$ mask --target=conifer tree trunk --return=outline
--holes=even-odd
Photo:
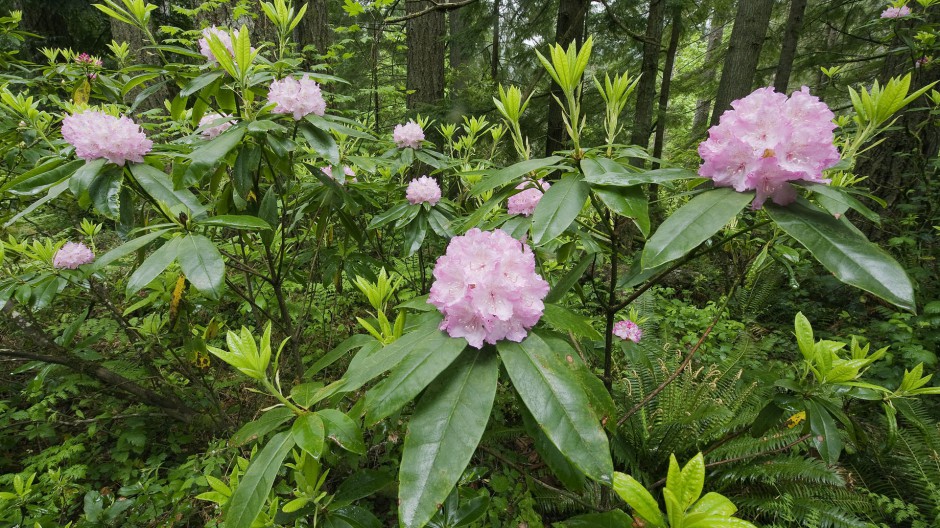
[[[645,31],[641,71],[641,76],[636,89],[636,101],[634,122],[631,135],[631,143],[645,148],[649,147],[649,141],[652,131],[652,123],[662,35],[666,4],[666,0],[650,0],[646,32]],[[635,159],[630,162],[636,165],[644,163],[639,159]]]
[[[654,142],[653,157],[660,158],[663,152],[666,123],[666,117],[672,77],[677,52],[683,29],[681,20],[682,12],[681,4],[677,4],[673,7],[672,20],[672,28],[663,71],[663,77],[661,85],[658,106],[655,137]],[[659,168],[659,162],[653,162],[653,168]]]
[[[492,15],[493,21],[492,52],[491,57],[491,77],[494,83],[498,83],[500,54],[500,21],[501,17],[500,10],[500,0],[494,0],[493,13]]]
[[[329,4],[328,0],[307,0],[307,9],[302,20],[297,28],[298,38],[301,50],[304,46],[310,45],[314,46],[319,54],[324,55],[331,44],[332,38],[332,33],[329,24]]]
[[[406,87],[409,92],[406,98],[406,104],[409,110],[419,109],[423,106],[436,104],[444,98],[444,61],[445,13],[436,9],[425,14],[409,19],[406,24],[407,56],[407,74]],[[413,14],[432,7],[435,3],[425,0],[406,2],[407,12]]]
[[[775,90],[782,93],[787,93],[789,81],[797,48],[799,36],[802,27],[804,15],[807,4],[807,0],[791,0],[790,10],[786,26],[784,32],[784,37],[778,65],[775,73],[774,86]]]
[[[716,55],[722,41],[724,33],[724,25],[716,12],[710,19],[705,58],[705,69],[702,74],[702,85],[709,86],[713,83],[717,72],[715,65]],[[697,100],[692,127],[692,138],[696,139],[703,136],[708,122],[712,99],[703,98]]]
[[[713,125],[717,123],[722,113],[729,108],[731,102],[750,93],[757,68],[763,43],[765,39],[773,6],[773,0],[739,0],[738,7],[720,80],[710,123]]]
[[[584,19],[588,6],[589,0],[560,0],[556,23],[556,42],[566,48],[574,41],[580,48],[584,40]],[[564,126],[562,111],[555,99],[564,100],[563,92],[557,84],[552,83],[551,96],[547,102],[548,108],[546,147],[546,155],[564,148],[567,135]]]

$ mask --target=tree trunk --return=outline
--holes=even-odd
[[[664,146],[664,139],[666,124],[666,116],[670,91],[671,80],[678,48],[682,32],[682,11],[681,4],[675,4],[672,15],[672,28],[664,66],[659,98],[653,154],[653,158],[661,158]],[[654,161],[652,169],[659,168],[660,164]]]
[[[574,41],[580,48],[584,39],[584,19],[587,9],[589,0],[560,0],[556,24],[556,42],[566,48]],[[545,151],[547,155],[564,148],[567,137],[564,125],[562,109],[554,99],[564,100],[564,96],[559,85],[552,82],[551,95],[547,103],[548,108],[546,146]]]
[[[328,0],[307,0],[307,9],[302,20],[296,30],[300,48],[310,45],[315,47],[319,55],[325,55],[332,41],[332,33],[329,24],[329,19]]]
[[[783,93],[787,93],[789,80],[791,74],[793,63],[796,53],[799,36],[802,27],[804,15],[807,4],[807,0],[791,0],[789,15],[785,29],[783,42],[779,60],[775,75],[774,83],[774,87],[777,92]]]
[[[444,97],[444,61],[445,13],[441,10],[433,10],[426,14],[409,19],[406,24],[407,52],[407,78],[406,85],[408,92],[406,99],[406,104],[409,110],[417,110],[424,106],[438,104]],[[408,14],[417,13],[433,6],[433,2],[425,0],[406,2]]]
[[[712,15],[709,24],[710,33],[707,38],[707,45],[705,57],[705,68],[702,74],[702,80],[701,84],[709,89],[714,82],[717,71],[715,65],[717,52],[722,42],[724,31],[724,24],[717,13]],[[696,140],[704,135],[707,126],[712,99],[698,99],[693,119],[692,130],[692,139]]]
[[[717,124],[722,113],[729,108],[732,101],[745,96],[751,91],[758,64],[763,43],[766,37],[773,6],[773,0],[739,0],[738,7],[720,80],[711,120],[712,125]]]
[[[663,27],[665,14],[666,0],[650,0],[646,32],[644,38],[641,72],[641,76],[636,89],[637,99],[635,109],[634,123],[631,135],[631,143],[647,149],[649,141],[652,130],[652,120],[654,105]],[[644,163],[642,159],[632,159],[631,164],[640,165]]]
[[[494,0],[493,13],[492,15],[493,21],[492,52],[491,57],[491,77],[495,85],[498,82],[500,53],[500,22],[501,18],[500,9],[501,0]]]

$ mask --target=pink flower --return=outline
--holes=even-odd
[[[355,172],[348,166],[343,166],[344,172],[346,177],[346,181],[356,183]],[[328,165],[320,169],[322,172],[331,179],[335,179],[333,175],[332,166]]]
[[[733,109],[722,114],[719,124],[709,129],[709,138],[699,145],[698,151],[703,160],[699,175],[713,180],[716,186],[729,186],[740,192],[755,190],[757,195],[751,207],[759,210],[768,197],[780,205],[787,205],[796,198],[796,190],[786,182],[796,180],[829,183],[822,176],[822,171],[834,165],[841,158],[833,143],[834,115],[818,98],[809,94],[808,88],[804,86],[801,91],[794,92],[791,97],[775,92],[771,87],[761,88],[743,98],[732,102]]]
[[[234,121],[228,120],[217,125],[204,128],[201,133],[205,137],[209,139],[213,139],[234,125]],[[215,113],[211,113],[203,116],[199,123],[199,128],[201,128],[221,120],[232,117],[229,115],[222,115]]]
[[[404,148],[409,147],[415,149],[420,149],[422,142],[426,137],[421,126],[412,120],[403,125],[396,125],[393,134],[393,140],[399,148]]]
[[[624,340],[629,340],[638,344],[642,336],[642,330],[636,323],[631,320],[622,320],[614,324],[612,331],[612,334]]]
[[[919,68],[929,63],[931,59],[930,58],[926,56],[922,56],[922,57],[916,60],[914,64],[915,68]]]
[[[510,215],[519,215],[528,216],[532,215],[536,207],[543,195],[543,190],[546,190],[552,186],[540,178],[537,185],[533,182],[524,182],[517,186],[516,189],[526,189],[510,197],[507,204],[507,210]]]
[[[95,258],[94,253],[88,247],[81,243],[71,242],[66,242],[56,253],[53,259],[53,266],[58,269],[77,269],[79,266],[93,262]]]
[[[84,65],[96,67],[100,67],[104,64],[100,59],[93,57],[86,53],[81,53],[75,57],[74,61],[79,64]]]
[[[474,348],[482,348],[484,341],[493,344],[502,339],[520,342],[527,336],[528,329],[538,322],[544,310],[543,300],[549,290],[549,284],[535,272],[534,254],[528,246],[500,230],[486,232],[474,227],[464,235],[455,237],[450,242],[444,255],[438,259],[433,272],[435,280],[431,288],[428,302],[438,308],[444,315],[440,328],[455,338],[464,337]]]
[[[225,47],[231,57],[235,54],[231,37],[227,31],[220,29],[214,25],[206,28],[202,32],[203,38],[199,39],[198,43],[200,47],[200,53],[206,57],[210,63],[216,63],[217,59],[209,46],[209,38],[214,35]]]
[[[433,206],[441,199],[441,190],[437,182],[433,179],[425,175],[410,182],[406,191],[406,198],[410,203],[415,205],[426,202]]]
[[[151,150],[153,143],[147,139],[140,126],[125,116],[118,118],[99,111],[87,110],[68,116],[63,120],[62,133],[64,139],[75,147],[77,157],[88,160],[103,158],[122,167],[126,161],[143,162],[143,156]]]
[[[289,77],[271,83],[269,90],[268,100],[276,104],[271,113],[292,114],[296,121],[311,113],[321,117],[325,114],[326,104],[322,96],[320,86],[314,81],[309,79],[307,75],[299,80]]]
[[[899,18],[909,16],[911,12],[910,8],[906,5],[899,7],[890,7],[886,9],[881,13],[880,18]]]

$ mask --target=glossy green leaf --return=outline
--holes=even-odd
[[[709,492],[699,499],[687,512],[689,514],[706,513],[710,515],[723,516],[731,516],[737,511],[737,507],[727,498],[720,494],[713,492]]]
[[[834,418],[820,405],[814,401],[806,401],[806,407],[814,444],[821,457],[829,464],[833,464],[837,462],[842,450],[842,442]]]
[[[497,358],[488,347],[480,350],[470,348],[431,384],[419,402],[411,419],[405,439],[399,477],[399,520],[405,528],[421,528],[432,518],[458,481],[470,460],[487,425],[495,396],[499,371]]]
[[[94,179],[88,189],[88,193],[94,206],[96,211],[109,218],[113,219],[118,218],[120,211],[119,197],[123,182],[123,171],[117,170],[105,170]]]
[[[212,70],[201,75],[191,80],[180,92],[180,96],[185,97],[194,94],[223,76],[224,72],[217,70]]]
[[[169,229],[161,229],[136,238],[113,249],[96,259],[92,265],[94,270],[101,270],[109,264],[126,256],[144,247],[169,231]]]
[[[393,475],[385,471],[370,469],[361,469],[343,480],[341,484],[337,487],[331,506],[350,504],[352,502],[371,495],[391,484],[395,481]]]
[[[317,412],[318,415],[323,421],[326,438],[334,442],[340,447],[352,453],[359,454],[365,454],[365,446],[362,432],[358,425],[347,415],[338,410],[332,409],[325,409]]]
[[[521,344],[502,340],[497,346],[504,365],[519,396],[555,446],[576,466],[590,478],[603,482],[611,482],[613,470],[607,437],[589,406],[590,402],[573,371],[573,360],[569,363],[564,355],[552,349],[536,333],[531,333]]]
[[[172,238],[165,243],[145,259],[143,263],[134,272],[129,279],[126,289],[126,293],[129,297],[147,285],[163,272],[176,258],[179,253],[180,243],[180,238]]]
[[[204,213],[206,209],[192,193],[186,189],[175,190],[168,175],[162,171],[150,165],[142,163],[130,164],[130,171],[141,188],[154,199],[163,203],[173,209],[180,205],[189,210],[191,217],[196,217]]]
[[[550,157],[526,160],[504,168],[492,172],[472,188],[470,192],[471,196],[478,196],[487,191],[498,188],[519,178],[531,172],[541,170],[554,165],[565,158],[558,156],[550,156]]]
[[[571,332],[578,336],[596,340],[602,339],[601,335],[591,324],[591,319],[585,316],[576,313],[561,305],[549,303],[545,303],[544,307],[543,320],[557,330],[564,333]]]
[[[225,520],[225,527],[230,528],[250,528],[264,507],[269,493],[273,486],[274,481],[283,461],[294,446],[293,436],[290,432],[286,431],[273,436],[270,440],[251,462],[247,470],[240,479],[237,487],[228,503],[228,510]]]
[[[613,487],[615,492],[641,517],[650,523],[654,526],[663,526],[665,522],[658,504],[652,495],[648,492],[644,486],[630,476],[616,471],[613,475]]]
[[[638,186],[632,187],[598,187],[594,189],[595,193],[610,210],[619,215],[632,219],[645,238],[649,236],[651,227],[647,195],[642,188]]]
[[[320,458],[324,445],[325,433],[324,424],[321,418],[315,413],[311,413],[298,416],[295,420],[291,428],[291,432],[295,444],[316,459]]]
[[[648,240],[642,255],[642,267],[649,269],[673,261],[684,256],[716,233],[737,215],[754,197],[752,193],[739,193],[729,188],[717,188],[700,194],[681,207],[665,220]]]
[[[591,254],[585,254],[582,258],[580,262],[559,279],[551,289],[545,299],[545,303],[554,303],[560,301],[564,296],[580,279],[589,266],[595,261],[595,255]]]
[[[585,475],[575,466],[558,449],[545,434],[526,407],[522,406],[519,409],[526,431],[533,440],[533,445],[542,460],[549,468],[558,480],[564,485],[566,489],[580,493],[584,490],[586,479]]]
[[[804,200],[801,200],[786,207],[782,207],[770,204],[766,206],[767,213],[778,226],[808,249],[821,264],[841,281],[873,294],[899,307],[914,312],[916,308],[912,283],[901,265],[881,248],[867,240],[860,232]]]
[[[245,215],[219,215],[213,217],[204,219],[197,222],[198,225],[229,228],[233,229],[250,230],[267,230],[271,229],[271,225],[264,220],[255,216]]]
[[[370,344],[377,344],[376,340],[368,335],[358,334],[350,337],[342,342],[335,348],[316,361],[312,366],[305,371],[302,377],[304,379],[310,379],[324,369],[352,350],[363,347]]]
[[[19,176],[7,184],[0,187],[0,194],[8,190],[12,194],[24,196],[35,195],[47,189],[49,185],[53,185],[69,177],[85,164],[85,160],[75,160],[62,164],[62,158],[55,158]]]
[[[694,503],[700,498],[704,486],[705,468],[704,459],[702,453],[698,453],[695,457],[688,461],[682,470],[683,490],[681,501],[681,505],[686,509]]]
[[[576,219],[588,197],[589,187],[577,177],[571,176],[562,179],[554,184],[548,189],[539,201],[533,214],[533,221],[532,232],[534,245],[539,245],[555,238],[565,231],[572,222]]]
[[[605,158],[585,159],[581,161],[581,168],[585,177],[585,181],[593,186],[606,186],[629,187],[644,184],[654,183],[658,184],[676,180],[698,178],[697,174],[686,169],[672,168],[658,169],[640,172],[633,172],[617,161]]]
[[[315,126],[308,122],[302,122],[299,128],[310,147],[312,148],[331,165],[339,165],[339,151],[337,143],[330,133]]]
[[[576,516],[552,525],[558,528],[628,528],[634,525],[634,519],[626,513],[618,509],[614,509],[603,513],[595,513]]]
[[[244,127],[234,127],[197,148],[187,157],[192,161],[182,177],[182,181],[177,183],[177,187],[187,187],[201,181],[208,175],[213,172],[216,166],[233,150],[239,145],[246,132]]]
[[[191,234],[180,238],[178,260],[183,272],[194,287],[210,297],[216,299],[220,297],[224,282],[224,275],[225,269],[221,254],[212,242],[204,236]]]

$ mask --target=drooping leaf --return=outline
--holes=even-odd
[[[560,522],[552,524],[556,528],[625,528],[634,525],[634,521],[631,516],[618,509],[614,509],[603,513],[595,513],[576,516]]]
[[[640,186],[632,187],[595,187],[594,192],[609,209],[619,215],[632,219],[644,237],[648,237],[651,229],[649,214],[648,200],[646,194]]]
[[[577,177],[571,176],[558,181],[548,189],[539,201],[533,214],[533,223],[532,227],[533,243],[539,245],[561,235],[578,216],[589,194],[589,187]]]
[[[188,156],[192,160],[180,182],[175,182],[177,188],[187,187],[201,181],[207,176],[212,173],[221,160],[239,145],[246,132],[245,127],[233,127],[220,135],[197,148]]]
[[[302,122],[299,128],[307,142],[313,149],[331,165],[339,165],[339,151],[336,141],[330,133],[315,126],[308,122]]]
[[[179,205],[185,206],[190,212],[190,216],[194,218],[203,214],[206,209],[188,189],[174,189],[173,184],[168,175],[153,166],[143,163],[136,163],[129,166],[132,174],[141,188],[154,199],[164,203],[172,209]]]
[[[272,227],[264,220],[255,216],[245,215],[219,215],[198,221],[197,224],[206,226],[223,227],[234,229],[249,230],[268,230]]]
[[[144,287],[152,281],[166,269],[177,257],[179,253],[180,243],[180,238],[172,238],[165,243],[151,254],[131,276],[128,281],[126,292],[128,296],[132,295]]]
[[[585,181],[593,186],[606,186],[629,187],[651,183],[659,184],[682,179],[690,179],[698,177],[695,173],[685,169],[673,168],[658,169],[634,173],[618,162],[607,158],[598,158],[596,159],[585,159],[581,161],[581,168],[585,176]]]
[[[221,293],[224,282],[225,269],[221,254],[212,242],[206,236],[190,234],[180,238],[178,260],[183,272],[195,288],[214,299],[218,299]]]
[[[531,172],[541,170],[554,165],[565,158],[558,156],[550,156],[550,157],[526,160],[504,168],[492,172],[485,176],[483,180],[472,188],[470,192],[472,196],[478,196],[487,191],[498,188],[506,184]]]
[[[810,429],[813,434],[813,441],[820,455],[827,463],[832,464],[837,462],[842,450],[842,441],[835,422],[831,414],[815,401],[806,401],[806,408],[810,425]]]
[[[290,452],[294,445],[293,437],[289,431],[275,434],[261,451],[257,454],[240,480],[237,488],[228,502],[228,510],[225,520],[225,527],[230,528],[250,528],[263,508],[278,472],[283,461]]]

